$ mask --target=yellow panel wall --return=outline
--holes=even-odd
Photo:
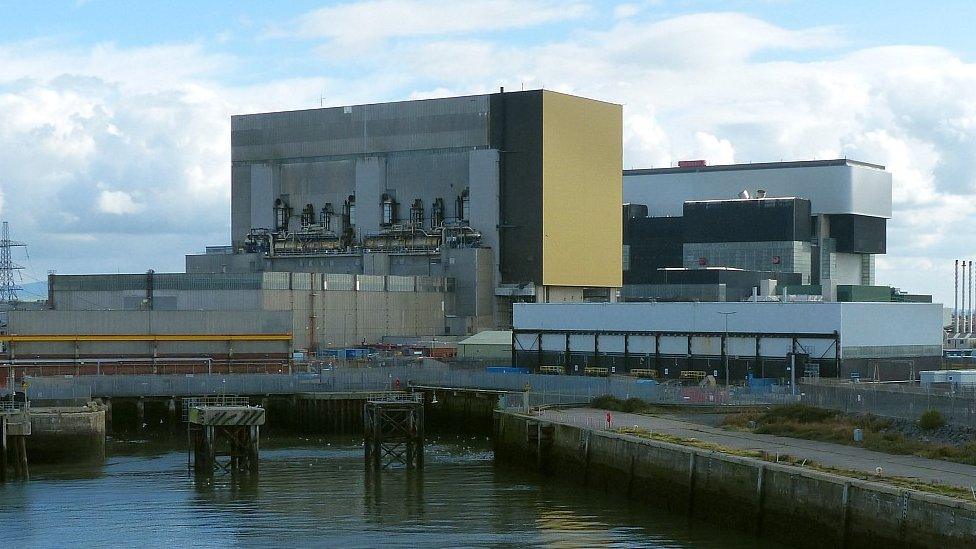
[[[555,286],[620,287],[622,283],[622,106],[546,91],[543,99],[543,284]]]

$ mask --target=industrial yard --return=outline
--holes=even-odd
[[[4,431],[0,481],[27,481],[38,464],[42,483],[55,478],[45,461],[102,465],[123,440],[166,440],[164,465],[171,474],[181,450],[195,489],[212,494],[230,486],[256,491],[259,470],[285,484],[296,463],[325,459],[366,468],[365,508],[379,504],[379,482],[424,482],[421,468],[454,480],[457,453],[468,466],[482,453],[521,472],[568,479],[625,501],[648,502],[744,536],[747,544],[966,546],[972,543],[976,508],[965,490],[975,484],[976,370],[964,369],[974,355],[972,262],[956,263],[956,302],[951,314],[931,297],[879,281],[876,259],[887,252],[893,193],[892,174],[882,165],[844,158],[711,165],[705,160],[682,160],[672,167],[623,169],[623,105],[542,89],[504,91],[496,93],[233,115],[230,120],[230,233],[200,253],[187,249],[184,272],[48,274],[42,299],[20,300],[13,252],[29,242],[14,241],[5,221],[0,246],[0,417]],[[892,425],[922,429],[935,415],[958,444],[929,444],[894,433]],[[724,427],[687,421],[680,414],[728,415]],[[469,433],[491,450],[443,442],[458,432]],[[821,420],[802,425],[773,416],[807,410]],[[298,459],[274,444],[298,436]],[[493,477],[475,485],[486,492],[512,483]],[[486,540],[447,536],[437,543],[480,544]],[[792,522],[821,537],[798,541]],[[404,495],[406,508],[425,497],[416,489]],[[595,402],[617,402],[613,411],[589,408]]]

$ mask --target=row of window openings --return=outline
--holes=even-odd
[[[399,204],[389,194],[384,194],[381,199],[381,226],[390,226],[399,223]],[[343,205],[341,219],[343,230],[356,225],[356,210],[355,195],[350,195]],[[463,222],[468,221],[470,210],[469,190],[465,189],[457,199],[455,205],[456,217]],[[419,227],[423,226],[426,219],[423,201],[418,198],[412,202],[409,213],[409,222]],[[445,207],[443,198],[436,198],[433,203],[430,218],[430,228],[436,228],[443,224],[445,217]],[[276,223],[279,230],[286,230],[291,212],[291,208],[284,205],[280,199],[275,203]],[[327,232],[333,230],[333,220],[335,213],[332,203],[326,203],[318,215],[318,221]],[[307,204],[300,215],[300,222],[303,230],[316,222],[316,212],[313,204]]]

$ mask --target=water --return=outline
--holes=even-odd
[[[394,547],[597,547],[775,547],[745,534],[732,533],[568,483],[494,465],[488,441],[482,437],[442,438],[428,446],[426,466],[422,473],[399,469],[368,476],[364,470],[361,445],[353,438],[263,440],[260,475],[255,481],[219,475],[211,482],[197,481],[187,473],[187,454],[176,441],[111,441],[105,465],[94,469],[34,467],[31,482],[0,485],[0,547],[111,547],[141,545],[185,547],[267,546]]]

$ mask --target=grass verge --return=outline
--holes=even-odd
[[[774,406],[767,411],[730,414],[725,419],[723,425],[727,427],[751,432],[855,446],[891,454],[910,455],[976,465],[976,441],[955,445],[912,439],[894,430],[892,420],[870,415],[849,416],[840,412],[802,405]],[[855,427],[863,431],[863,442],[857,443],[852,439]]]

